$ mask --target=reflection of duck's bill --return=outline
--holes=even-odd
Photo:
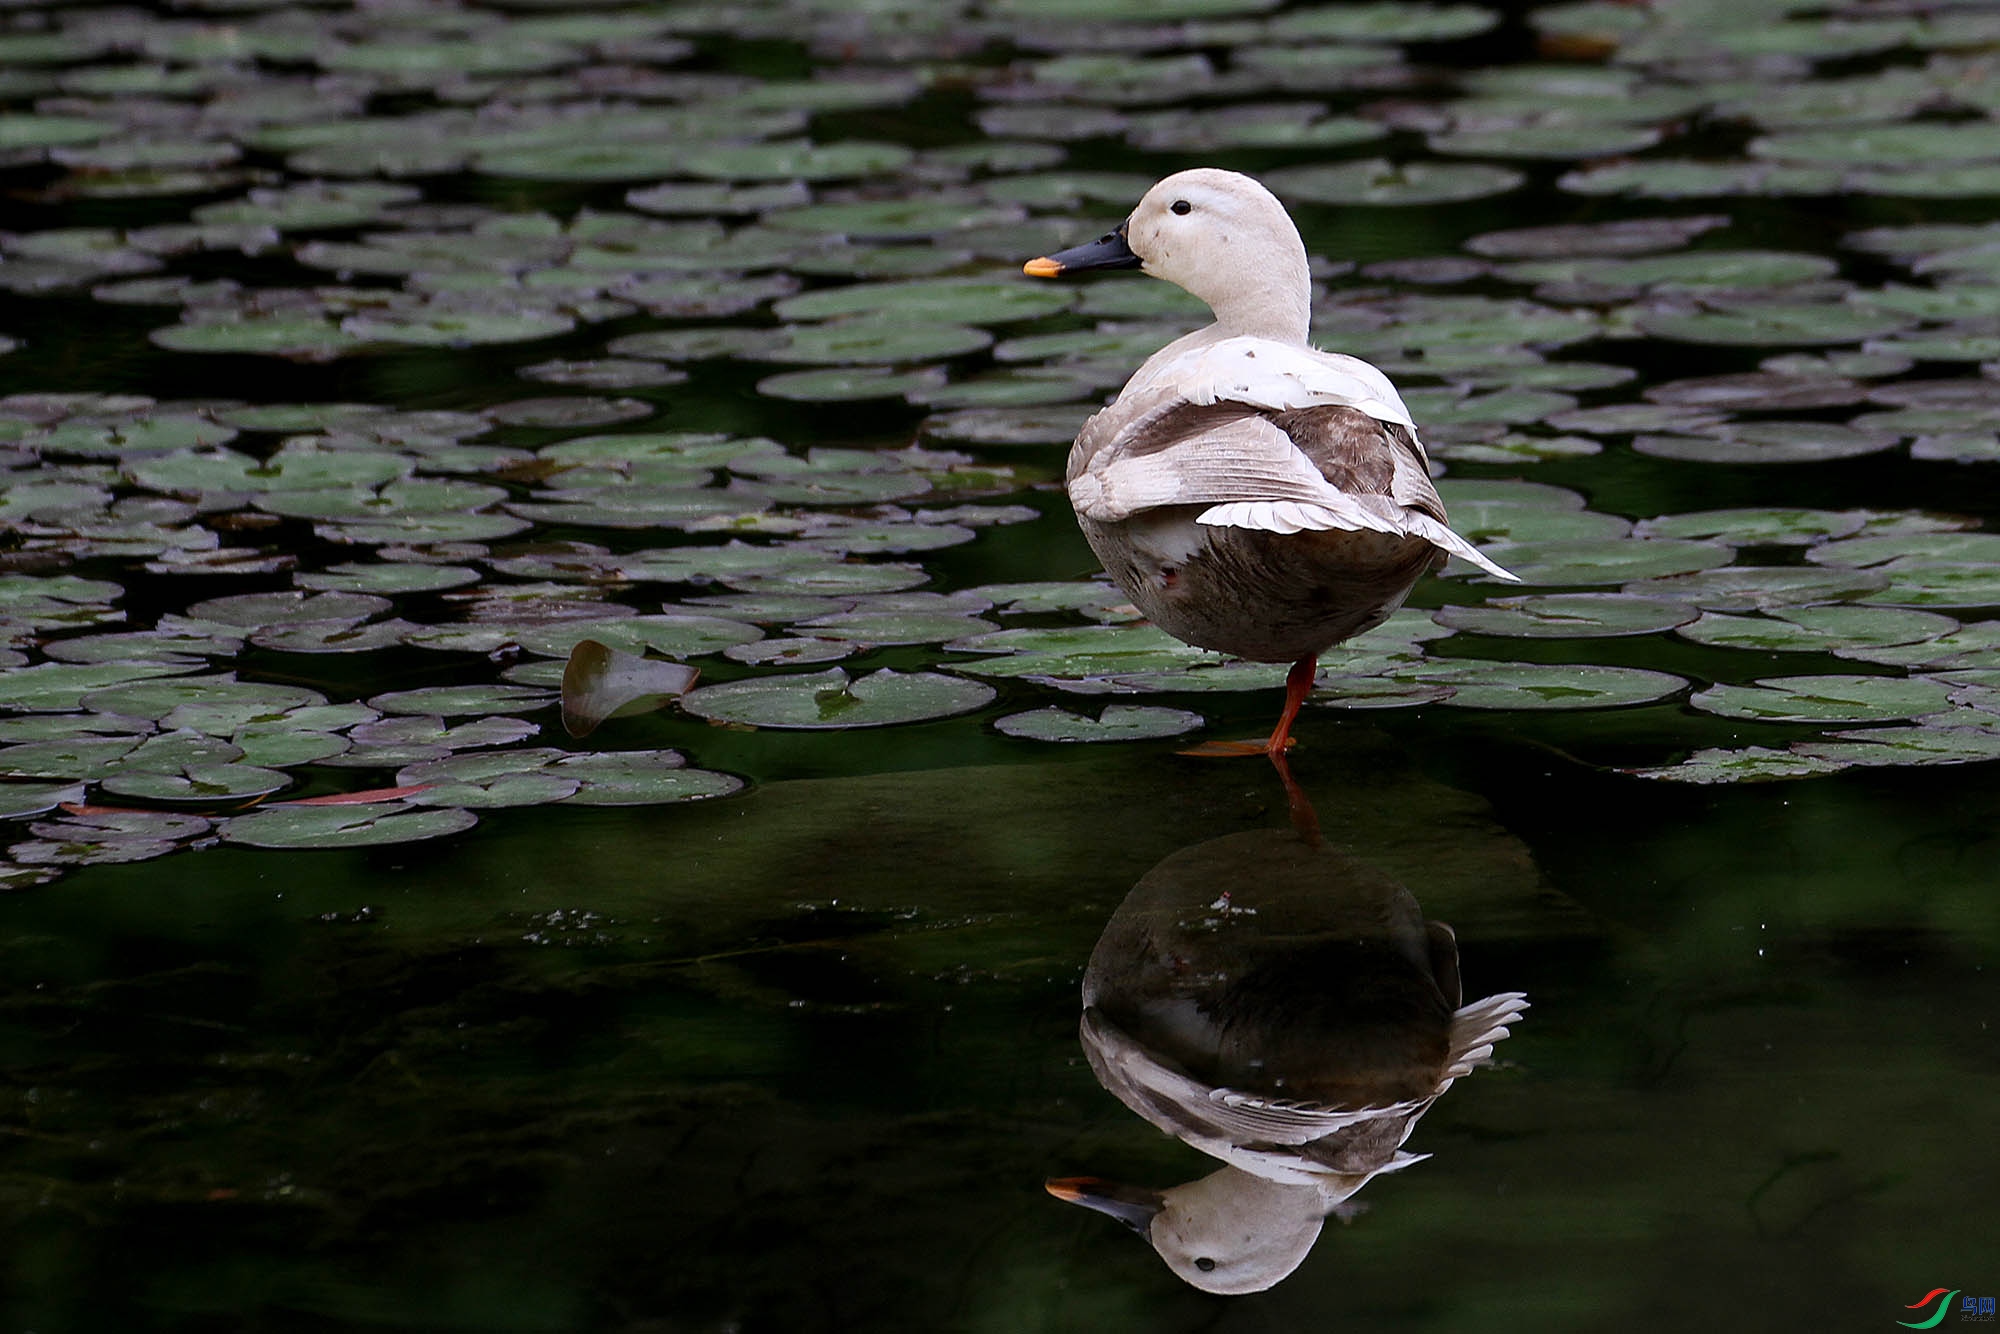
[[[1113,1217],[1143,1235],[1147,1233],[1153,1219],[1165,1206],[1164,1196],[1157,1191],[1091,1177],[1048,1179],[1044,1188],[1056,1198],[1083,1206]]]
[[[1144,262],[1131,249],[1127,241],[1127,224],[1121,223],[1114,231],[1097,240],[1028,261],[1023,268],[1025,275],[1037,277],[1053,277],[1073,271],[1137,268]]]

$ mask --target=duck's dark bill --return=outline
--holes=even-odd
[[[1056,1198],[1086,1207],[1113,1217],[1143,1235],[1147,1233],[1153,1218],[1163,1210],[1165,1202],[1160,1192],[1091,1177],[1048,1179],[1044,1188]]]
[[[1136,268],[1143,262],[1128,246],[1126,236],[1126,225],[1121,223],[1114,231],[1095,241],[1060,251],[1052,255],[1031,260],[1023,268],[1029,276],[1050,277],[1073,271]]]

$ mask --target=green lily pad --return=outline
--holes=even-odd
[[[883,670],[855,679],[837,667],[825,673],[760,677],[700,688],[683,698],[682,705],[687,712],[713,721],[783,729],[837,729],[882,726],[947,717],[979,709],[994,699],[995,690],[982,684],[926,672],[909,674]]]
[[[569,755],[552,766],[556,775],[578,779],[581,786],[562,804],[618,806],[663,804],[728,796],[744,788],[743,780],[727,773],[684,767],[686,761],[676,752],[668,750],[589,753]]]
[[[392,609],[393,604],[389,599],[361,593],[287,591],[270,593],[233,595],[200,601],[187,608],[187,616],[193,620],[249,630],[268,627],[333,622],[357,623]]]
[[[461,832],[474,826],[478,818],[470,811],[457,808],[414,809],[400,802],[324,806],[278,805],[221,822],[220,835],[226,841],[253,847],[289,849],[366,847],[417,841]]]
[[[547,691],[517,685],[487,684],[479,685],[428,687],[380,694],[367,699],[368,706],[386,714],[455,716],[520,713],[535,710],[557,702],[557,696]]]
[[[1182,735],[1201,726],[1204,721],[1200,714],[1170,708],[1108,704],[1097,719],[1052,707],[1006,716],[996,721],[995,728],[1008,736],[1033,740],[1070,743],[1154,739]]]
[[[2000,606],[2000,568],[1990,564],[1916,560],[1902,557],[1875,568],[1888,577],[1887,586],[1864,595],[1859,601],[1886,606],[1908,607],[1979,608]]]
[[[1958,622],[1946,616],[1914,610],[1858,605],[1838,605],[1822,607],[1796,608],[1762,617],[1740,616],[1711,612],[1678,630],[1682,637],[1701,644],[1768,651],[1829,651],[1911,644],[1938,638],[1957,628]]]
[[[1982,729],[1925,726],[1877,728],[1836,733],[1827,739],[1800,742],[1793,745],[1794,753],[1836,765],[1870,766],[1943,765],[1984,762],[2000,758],[2000,732]]]
[[[790,326],[785,345],[755,354],[761,360],[821,365],[878,366],[919,361],[931,362],[980,351],[992,344],[992,334],[973,326],[899,319],[883,315],[842,319],[820,324]]]
[[[1661,141],[1662,131],[1652,126],[1581,122],[1557,123],[1457,130],[1427,136],[1426,143],[1433,152],[1454,156],[1464,156],[1567,160],[1642,152]]]
[[[2000,660],[2000,621],[1988,620],[1964,625],[1939,637],[1900,645],[1880,646],[1853,646],[1834,649],[1837,657],[1929,671],[1975,668]]]
[[[1384,158],[1344,162],[1332,165],[1283,168],[1265,173],[1264,180],[1270,189],[1285,199],[1342,206],[1367,205],[1407,206],[1458,202],[1493,197],[1516,190],[1526,178],[1514,169],[1469,163],[1392,163]]]
[[[346,355],[366,345],[366,339],[346,330],[322,315],[311,313],[287,313],[256,315],[196,310],[188,321],[151,331],[148,339],[158,346],[175,352],[265,354],[303,361],[323,361]]]
[[[55,782],[8,781],[0,783],[0,818],[17,818],[39,814],[54,809],[61,804],[81,801],[86,791],[81,783]]]
[[[25,742],[0,748],[0,777],[97,781],[117,771],[125,756],[141,744],[138,736],[75,736],[67,739]]]
[[[293,780],[282,771],[244,764],[191,764],[179,773],[121,771],[102,780],[103,790],[117,795],[156,801],[202,803],[232,803],[268,795],[290,786]]]
[[[1858,457],[1887,450],[1897,443],[1895,436],[1866,431],[1836,423],[1768,422],[1729,423],[1709,435],[1639,435],[1631,443],[1637,453],[1686,461],[1735,464],[1780,464],[1815,462]]]
[[[1716,685],[1693,695],[1688,702],[1704,712],[1746,720],[1794,722],[1864,722],[1905,720],[1943,712],[1951,708],[1950,684],[1917,678],[1839,675],[1810,675],[1761,679],[1751,685]]]
[[[1784,567],[1731,566],[1625,584],[1624,593],[1684,600],[1709,611],[1742,612],[1817,605],[1851,600],[1887,587],[1887,575],[1859,570],[1824,570],[1792,566]]]
[[[572,648],[561,681],[561,709],[564,728],[572,737],[586,737],[608,718],[654,711],[693,688],[699,671],[680,663],[664,662],[617,650],[593,639],[583,639]]]
[[[1672,341],[1729,346],[1820,346],[1856,343],[1893,333],[1907,324],[1907,316],[1828,302],[1810,303],[1773,301],[1724,310],[1678,311],[1664,310],[1640,314],[1635,322],[1643,332]]]
[[[762,638],[762,632],[753,625],[717,617],[666,614],[648,616],[640,615],[572,620],[521,628],[515,639],[526,652],[567,659],[582,641],[594,640],[609,648],[637,655],[649,650],[668,657],[698,656]]]
[[[757,381],[757,392],[768,397],[807,402],[841,402],[901,398],[924,393],[945,383],[944,371],[934,368],[900,371],[881,366],[856,366],[780,373]]]
[[[397,772],[394,782],[398,788],[422,786],[428,790],[412,794],[406,799],[418,805],[481,809],[550,804],[573,794],[580,785],[579,779],[557,775],[548,768],[565,753],[548,747],[535,749],[454,754],[445,758],[406,766]]]
[[[1826,539],[1846,537],[1860,530],[1868,518],[1866,512],[1786,508],[1739,508],[1663,516],[1640,522],[1633,531],[1642,538],[1716,539],[1736,545],[1771,545],[1806,546]]]
[[[571,315],[551,310],[460,310],[423,306],[348,317],[341,322],[342,333],[364,342],[384,342],[432,347],[463,347],[531,341],[569,332],[577,322]]]
[[[232,735],[252,726],[293,721],[307,729],[326,717],[319,711],[353,706],[329,706],[324,696],[304,688],[201,678],[186,678],[175,681],[116,688],[85,697],[88,708],[157,719],[168,729],[190,729],[214,736]],[[329,725],[340,726],[355,719],[335,714]]]
[[[1629,774],[1650,779],[1697,784],[1756,783],[1815,777],[1839,771],[1845,764],[1790,751],[1755,746],[1735,750],[1720,748],[1698,750],[1679,764],[1624,770]]]
[[[1536,586],[1581,586],[1624,583],[1639,579],[1655,579],[1728,565],[1734,558],[1734,549],[1724,544],[1681,539],[1569,540],[1496,544],[1486,553],[1518,576],[1526,584]]]
[[[1452,685],[1455,692],[1441,703],[1454,707],[1488,710],[1556,711],[1621,707],[1658,701],[1685,689],[1689,683],[1677,676],[1643,669],[1584,665],[1551,665],[1454,659],[1407,670],[1405,674],[1423,683]]]
[[[334,565],[323,572],[295,574],[294,582],[304,589],[317,591],[401,595],[440,592],[477,583],[481,577],[478,571],[469,567],[453,565],[429,565],[404,562],[350,563]]]
[[[1075,301],[1075,291],[1049,285],[967,279],[935,279],[916,281],[856,284],[814,291],[780,301],[773,310],[782,319],[808,321],[857,316],[904,320],[917,324],[974,325],[1041,318],[1065,310]]]
[[[1432,614],[1438,624],[1469,633],[1528,638],[1597,638],[1657,633],[1693,622],[1701,614],[1692,604],[1661,598],[1636,597],[1622,592],[1520,596],[1497,599],[1480,606],[1446,605]]]

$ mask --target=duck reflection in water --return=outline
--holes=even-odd
[[[1147,1121],[1226,1165],[1189,1183],[1157,1191],[1082,1176],[1048,1181],[1050,1194],[1113,1216],[1140,1232],[1181,1278],[1210,1293],[1241,1294],[1269,1289],[1301,1264],[1328,1217],[1375,1177],[1424,1160],[1402,1148],[1419,1119],[1453,1082],[1486,1061],[1528,1005],[1522,993],[1501,993],[1463,1006],[1455,936],[1446,924],[1426,921],[1410,892],[1373,867],[1320,845],[1302,829],[1253,831],[1219,838],[1174,853],[1143,877],[1110,920],[1086,966],[1081,1037],[1091,1068],[1105,1088]]]

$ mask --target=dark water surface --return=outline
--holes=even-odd
[[[1663,632],[1594,640],[1462,632],[1354,672],[1406,681],[1454,660],[1641,668],[1684,678],[1667,694],[1621,708],[1307,708],[1293,768],[1334,850],[1389,877],[1456,934],[1465,999],[1519,990],[1533,1006],[1503,1045],[1423,1118],[1406,1147],[1433,1158],[1369,1186],[1294,1275],[1263,1295],[1219,1299],[1182,1285],[1125,1229],[1045,1194],[1044,1178],[1089,1175],[1165,1187],[1214,1166],[1129,1113],[1094,1081],[1076,1036],[1085,960],[1134,883],[1168,858],[1250,830],[1288,840],[1286,794],[1266,764],[1189,759],[1172,739],[1066,746],[1002,735],[995,720],[1050,704],[1094,714],[1103,700],[1005,676],[977,711],[869,730],[724,729],[670,708],[570,740],[544,706],[533,746],[664,751],[748,783],[736,796],[647,806],[482,808],[476,830],[392,847],[290,852],[222,844],[126,864],[87,864],[0,897],[0,1326],[9,1331],[360,1329],[734,1331],[1889,1329],[1924,1292],[1997,1293],[2000,765],[1871,762],[1794,781],[1699,784],[1646,775],[1702,749],[1779,751],[1913,715],[1763,722],[1689,702],[1709,685],[1813,674],[1958,675],[1954,739],[1989,726],[1995,654],[1881,666],[1830,651],[1728,647]],[[904,70],[928,82],[900,101],[813,113],[809,137],[940,150],[995,140],[974,119],[994,107],[1125,115],[1309,99],[1395,128],[1353,147],[1147,147],[1114,130],[1063,141],[1061,169],[1151,177],[1200,162],[1262,172],[1361,158],[1511,163],[1520,186],[1459,202],[1297,206],[1311,253],[1342,263],[1468,257],[1466,238],[1505,227],[1719,212],[1732,224],[1702,246],[1831,257],[1839,272],[1780,294],[1803,305],[1928,279],[1843,239],[1862,227],[1987,223],[2000,188],[1847,182],[1736,195],[1608,197],[1558,186],[1558,175],[1617,157],[1433,153],[1412,109],[1442,113],[1486,76],[1546,61],[1699,93],[1691,110],[1636,117],[1664,142],[1620,151],[1739,164],[1760,124],[1738,104],[1759,78],[1778,88],[1912,70],[1961,90],[1992,36],[1853,38],[1868,13],[1658,5],[1654,53],[1574,41],[1558,11],[1515,7],[1487,34],[1454,35],[1424,6],[1214,6],[1047,17],[1064,6],[609,8],[658,23],[657,47],[590,47],[589,68],[740,76],[748,85]],[[721,316],[606,310],[540,340],[441,350],[370,346],[327,361],[167,351],[146,341],[173,311],[93,300],[84,279],[0,296],[0,395],[78,393],[479,412],[527,396],[597,393],[638,399],[648,419],[587,428],[504,425],[485,443],[525,452],[595,432],[718,431],[809,447],[957,449],[1014,473],[966,497],[1035,510],[918,561],[926,592],[1095,574],[1058,488],[1062,446],[951,439],[902,397],[798,401],[763,380],[795,363],[699,362],[683,384],[598,390],[530,383],[519,367],[600,357],[612,337],[688,326],[775,327],[767,302]],[[1469,447],[1564,434],[1540,420],[1467,421],[1434,433],[1447,481],[1544,482],[1627,521],[1750,505],[1945,515],[1956,532],[1990,531],[2000,508],[1988,419],[1895,431],[1879,451],[1779,466],[1659,457],[1611,427],[1596,453],[1481,455]],[[1029,100],[1019,62],[1147,43],[1240,73],[1351,41],[1256,25],[1379,10],[1403,74],[1100,96],[1111,74]],[[1633,381],[1576,395],[1585,407],[1635,406],[1658,383],[1754,370],[1766,356],[1858,353],[1835,336],[1756,345],[1679,341],[1643,328],[1681,297],[1644,286],[1535,293],[1548,309],[1588,311],[1597,331],[1532,355],[1634,367]],[[145,629],[205,598],[289,588],[293,571],[163,572],[6,517],[11,571],[120,581],[125,629]],[[442,654],[403,644],[355,656],[248,649],[219,667],[346,701],[422,685],[492,683],[519,652]],[[9,234],[175,223],[249,185],[100,199],[35,149],[0,172]],[[425,200],[569,220],[664,179],[729,179],[666,169],[590,182],[452,167],[399,173]],[[1319,320],[1329,347],[1402,299],[1530,297],[1488,267],[1441,288],[1392,270],[1330,273]],[[1088,234],[1130,205],[1056,191],[1005,242],[975,237],[950,274],[1010,279],[1020,260]],[[131,39],[1,66],[10,114],[71,112],[50,80],[96,66],[215,64]],[[545,523],[460,553],[487,589],[532,580],[488,565],[555,538],[627,553],[710,540],[665,521],[639,530]],[[298,232],[269,253],[199,252],[167,271],[275,289],[342,281],[292,257],[304,239],[357,240],[353,225]],[[809,186],[814,200],[964,198],[1006,176],[926,162]],[[372,116],[587,97],[452,76],[365,90]],[[1213,737],[1268,727],[1278,692],[1185,689],[1116,700],[1198,710]],[[390,6],[390,28],[497,35],[517,20],[599,8]],[[307,573],[371,554],[294,518],[223,543],[290,553]],[[1990,387],[1972,351],[1817,371],[1881,385],[1949,380]],[[79,466],[25,424],[11,432],[11,488]],[[918,672],[971,660],[931,643],[862,649],[846,669]],[[1406,387],[1472,384],[1409,363],[1488,342],[1508,365],[1503,336],[1444,333],[1393,367]],[[1509,595],[1454,571],[1412,597],[1419,613]],[[391,765],[292,772],[313,793],[391,785]],[[246,159],[273,182],[342,174],[265,143]],[[633,613],[719,589],[703,581],[609,591]],[[1965,91],[1911,110],[1906,124],[1988,123]],[[1094,326],[1076,310],[986,325],[1006,339]],[[1995,610],[1973,595],[1886,603],[1987,625]],[[1740,541],[1719,562],[1799,566],[1802,547]],[[1674,47],[1705,23],[1791,51]],[[98,10],[9,5],[18,38]],[[1832,424],[1897,403],[1848,405],[1744,414]],[[476,478],[538,500],[549,470],[513,466]],[[463,613],[427,594],[397,598],[396,615],[444,625]],[[750,666],[698,654],[706,682],[812,668]],[[29,667],[64,630],[26,625],[9,640]],[[1968,6],[1895,9],[1912,23],[1994,17]],[[951,382],[1008,367],[978,351],[944,362]],[[1534,591],[1617,591],[1629,580],[1547,577]],[[1966,462],[1909,453],[1922,433],[1959,440]],[[314,58],[263,53],[242,68],[298,75]],[[1994,330],[1937,318],[1921,333],[1975,339]],[[1391,362],[1392,319],[1355,347]],[[1947,557],[1968,581],[1993,574],[1980,554]],[[96,479],[121,496],[146,492],[129,472]],[[852,281],[808,270],[803,291]],[[954,246],[950,227],[904,246]]]

